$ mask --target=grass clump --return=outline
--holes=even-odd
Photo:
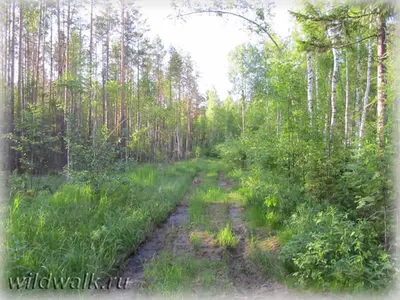
[[[191,232],[189,238],[191,243],[195,249],[198,249],[201,243],[201,237],[198,232]]]
[[[206,223],[206,217],[205,219],[206,213],[206,206],[203,200],[204,192],[200,190],[196,190],[190,200],[189,203],[188,213],[189,217],[190,223],[194,225],[202,225]]]
[[[216,240],[217,245],[227,248],[235,248],[239,242],[239,240],[240,239],[236,238],[231,229],[231,226],[229,222],[228,224],[217,233]]]

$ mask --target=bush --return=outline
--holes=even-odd
[[[246,159],[246,151],[243,142],[243,140],[233,140],[229,139],[223,143],[216,146],[216,150],[219,155],[222,159],[224,161],[228,163],[232,164],[236,166],[243,167]]]
[[[195,154],[196,158],[199,158],[201,154],[201,148],[198,146],[196,146],[195,150]]]
[[[302,223],[303,231],[298,231],[283,247],[280,253],[279,258],[288,272],[293,272],[293,276],[297,281],[297,285],[324,289],[351,290],[355,291],[363,289],[381,289],[387,286],[394,268],[389,259],[389,255],[382,250],[379,244],[378,236],[371,224],[364,221],[355,222],[350,220],[347,215],[339,212],[334,207],[329,207],[323,211],[319,211],[315,217],[309,218],[311,211],[301,220],[291,220],[293,225]]]
[[[248,208],[252,206],[255,207],[264,215],[265,223],[274,229],[278,228],[295,210],[297,205],[300,201],[304,201],[304,197],[303,192],[299,184],[291,183],[282,175],[275,175],[269,172],[263,171],[259,168],[255,168],[246,174],[243,174],[241,178],[242,188],[238,190],[246,199],[246,201]]]

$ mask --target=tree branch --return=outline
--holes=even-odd
[[[182,17],[191,15],[195,14],[210,13],[214,13],[218,15],[222,15],[222,14],[235,16],[240,18],[256,26],[269,36],[268,37],[272,40],[272,41],[278,49],[281,54],[281,49],[276,42],[269,31],[265,29],[262,25],[254,21],[239,14],[238,14],[231,12],[219,10],[208,9],[206,10],[201,10],[178,15],[178,17],[182,18]]]
[[[374,34],[369,36],[368,36],[361,39],[357,41],[348,43],[347,44],[343,44],[335,47],[337,49],[343,48],[351,45],[356,44],[360,42],[377,36],[378,35]]]
[[[103,147],[105,143],[106,143],[108,139],[118,127],[128,119],[128,117],[125,118],[125,119],[118,124],[117,125],[111,132],[107,137],[105,141],[103,143],[101,147]]]

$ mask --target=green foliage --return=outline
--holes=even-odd
[[[241,187],[238,191],[245,199],[247,207],[247,218],[250,223],[258,224],[258,226],[267,225],[272,229],[276,229],[295,211],[296,207],[304,197],[301,187],[297,184],[288,182],[284,176],[264,171],[259,168],[255,168],[246,172],[240,176]]]
[[[260,266],[262,271],[267,274],[271,277],[274,277],[279,280],[283,280],[285,275],[285,271],[282,265],[277,261],[276,256],[273,252],[266,251],[262,251],[257,245],[255,242],[255,250],[251,253],[250,258],[252,260],[259,266]]]
[[[240,167],[242,166],[246,159],[246,152],[243,146],[244,146],[243,143],[233,140],[229,139],[223,143],[216,146],[216,148],[218,152],[220,157],[225,161],[236,166]]]
[[[145,165],[126,172],[111,172],[107,174],[94,176],[86,173],[61,186],[54,194],[42,193],[32,197],[21,193],[15,194],[10,205],[6,231],[6,276],[25,276],[30,272],[45,275],[61,276],[67,274],[71,276],[81,276],[82,270],[104,276],[115,264],[119,264],[118,257],[122,257],[128,250],[142,242],[151,229],[151,224],[162,222],[180,199],[182,199],[190,184],[196,171],[193,162],[175,164],[168,167],[155,167],[151,165]]]
[[[197,249],[199,248],[201,242],[201,238],[199,234],[196,232],[191,232],[189,238],[190,241],[194,248]]]
[[[280,259],[293,274],[299,285],[324,289],[346,290],[379,289],[386,287],[390,280],[394,268],[388,254],[384,252],[377,241],[377,232],[370,223],[363,221],[355,222],[350,220],[346,214],[341,213],[333,207],[329,207],[310,218],[312,210],[308,211],[306,223],[303,215],[299,221],[294,217],[290,226],[297,226],[298,233],[294,235],[292,239],[285,244],[280,254]]]
[[[230,222],[228,224],[217,233],[216,240],[217,245],[227,248],[235,248],[239,242],[239,239],[236,237],[232,231]]]
[[[199,158],[201,154],[201,148],[198,146],[196,146],[195,152],[196,158]]]
[[[25,190],[26,188],[27,182],[26,178],[23,178],[27,176],[19,176],[17,170],[14,170],[11,176],[10,176],[8,184],[9,184],[10,193],[10,197],[13,198],[19,190],[20,191]]]
[[[376,114],[369,106],[365,127],[365,133],[361,140],[358,135],[361,106],[350,95],[349,128],[348,144],[344,143],[346,76],[345,67],[339,67],[338,82],[336,93],[336,126],[330,134],[332,84],[330,75],[332,71],[331,37],[327,35],[333,20],[340,20],[336,43],[344,44],[370,34],[369,20],[362,16],[369,8],[364,5],[335,5],[329,10],[321,3],[305,4],[302,10],[293,13],[301,27],[294,33],[297,45],[282,42],[282,51],[279,56],[268,42],[259,47],[244,44],[232,51],[230,77],[235,86],[237,118],[232,120],[237,128],[241,128],[241,100],[245,97],[245,129],[240,137],[230,138],[226,133],[224,141],[215,147],[223,161],[236,167],[229,175],[240,181],[242,187],[238,191],[245,200],[246,208],[246,220],[250,228],[261,227],[266,230],[276,230],[281,245],[279,265],[301,286],[333,290],[355,290],[383,288],[392,281],[394,270],[387,249],[395,242],[390,239],[395,227],[392,212],[394,196],[392,175],[388,168],[395,152],[388,134],[385,147],[381,150],[376,143]],[[356,44],[346,47],[349,64],[355,66],[360,56],[360,83],[350,79],[358,76],[356,68],[349,68],[349,94],[363,89],[365,79],[366,51],[365,42],[361,42],[358,49]],[[307,101],[307,66],[305,53],[312,51],[313,85],[313,121],[311,127]],[[385,129],[386,135],[393,131],[392,117],[394,111],[387,109],[388,122]],[[372,100],[377,90],[373,86],[369,95]],[[344,51],[338,54],[340,59],[344,59]],[[272,259],[264,257],[267,266]],[[388,94],[388,101],[393,98],[395,94]],[[372,78],[376,76],[373,65]],[[278,269],[272,272],[282,273]]]
[[[26,108],[22,111],[22,115],[21,119],[15,120],[15,133],[8,134],[8,139],[13,142],[11,147],[18,155],[21,166],[20,171],[33,174],[34,172],[38,173],[40,168],[46,169],[46,165],[45,167],[38,158],[52,153],[57,152],[57,145],[56,147],[57,138],[52,135],[52,127],[48,124],[43,124],[43,120],[45,117],[42,107],[31,105],[33,104],[28,104]]]
[[[7,228],[7,275],[14,276],[38,272],[75,275],[82,270],[107,273],[115,262],[115,257],[143,240],[153,224],[163,221],[170,210],[183,196],[196,172],[203,170],[202,181],[189,203],[190,225],[208,225],[207,204],[225,204],[234,197],[215,186],[221,170],[242,184],[235,197],[246,206],[246,217],[249,227],[276,231],[281,245],[279,262],[275,266],[274,256],[257,250],[257,257],[266,272],[283,273],[283,268],[300,286],[334,290],[382,289],[392,280],[394,271],[389,255],[395,224],[393,220],[394,181],[389,167],[397,150],[391,136],[398,126],[394,116],[395,93],[394,58],[392,44],[395,10],[388,4],[350,3],[326,5],[322,2],[306,3],[292,13],[298,25],[290,39],[269,41],[238,45],[229,55],[230,68],[228,77],[233,85],[232,94],[221,100],[215,89],[206,92],[204,97],[199,94],[194,65],[189,55],[183,55],[172,46],[169,50],[169,62],[164,66],[166,52],[159,37],[151,43],[146,36],[136,7],[126,7],[126,20],[119,22],[120,12],[109,6],[94,18],[94,44],[103,45],[104,54],[87,62],[85,44],[75,24],[77,16],[72,13],[70,36],[64,41],[67,72],[63,72],[48,86],[48,74],[42,74],[37,62],[29,62],[23,70],[23,92],[14,87],[14,122],[7,136],[13,151],[11,157],[18,170],[9,178],[10,200]],[[363,137],[359,133],[367,70],[367,42],[376,48],[376,18],[377,8],[381,8],[386,34],[386,69],[383,78],[388,82],[386,94],[384,146],[377,144],[376,97],[380,87],[372,83]],[[153,278],[152,289],[159,291],[178,291],[204,266],[190,259],[176,260],[168,253],[153,261],[147,275]],[[218,10],[233,10],[253,17],[258,24],[254,32],[269,32],[270,5],[230,0],[213,3]],[[40,22],[40,14],[46,19],[51,10],[41,11],[26,4],[22,32],[32,33],[49,31],[46,22]],[[234,247],[238,241],[228,224],[217,233],[217,241],[221,246]],[[66,183],[62,176],[35,177],[43,171],[66,169],[67,158],[70,181]],[[150,164],[139,166],[135,162],[189,159],[194,153],[197,159],[172,165]],[[111,34],[111,28],[125,23],[125,51],[121,51],[121,36]],[[314,89],[310,100],[307,92],[312,90],[305,75],[309,74],[307,54],[311,54]],[[332,44],[337,46],[338,76],[332,76]],[[213,284],[216,272],[203,272],[204,283]],[[96,64],[102,71],[102,82],[90,74]],[[371,77],[376,78],[378,60],[373,56]],[[70,3],[74,12],[79,4],[66,2],[60,8],[62,14]],[[221,162],[199,160],[200,156],[221,158]],[[53,51],[55,55],[62,42],[55,37]],[[121,70],[126,71],[125,85],[121,87]],[[130,118],[126,123],[120,124],[123,111]],[[189,237],[194,246],[199,244],[198,235]],[[36,34],[30,34],[27,41],[35,43]],[[197,12],[204,6],[194,3],[193,9]],[[31,66],[40,73],[28,72]],[[28,54],[25,49],[20,49],[24,57]],[[43,71],[49,67],[44,59]],[[122,56],[127,63],[121,66]]]

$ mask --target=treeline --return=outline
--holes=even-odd
[[[160,38],[149,39],[146,22],[133,2],[91,1],[87,3],[75,0],[61,1],[22,1],[12,0],[2,3],[2,34],[1,43],[3,48],[2,73],[5,97],[3,112],[6,117],[2,135],[5,156],[3,169],[14,170],[36,174],[64,169],[67,175],[73,170],[100,168],[117,159],[133,159],[139,162],[177,160],[192,156],[192,150],[197,141],[193,134],[193,122],[204,112],[200,104],[206,100],[199,94],[197,85],[198,73],[190,56],[177,50],[172,45],[167,51]]]

